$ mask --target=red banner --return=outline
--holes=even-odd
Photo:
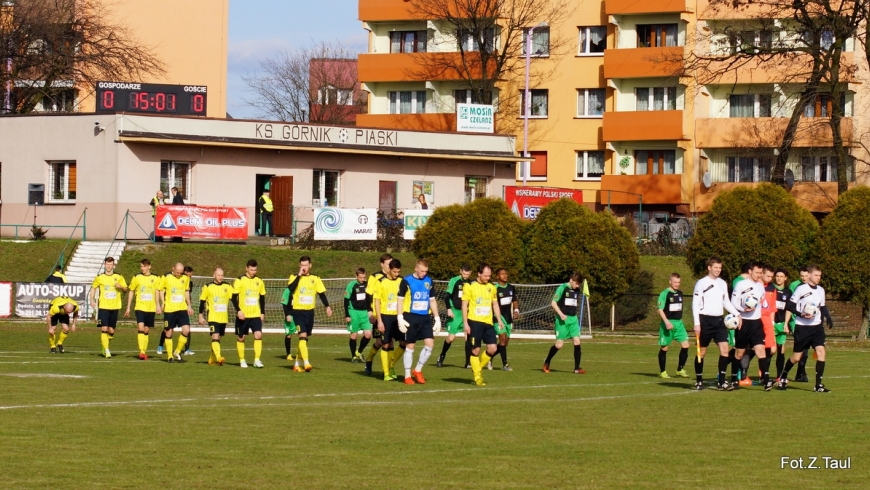
[[[534,220],[542,208],[549,202],[563,198],[567,198],[572,199],[583,205],[582,190],[576,190],[556,188],[505,186],[505,201],[513,213],[525,220]]]
[[[155,235],[162,237],[175,237],[228,240],[244,240],[248,238],[247,208],[209,207],[172,205],[158,206],[155,221]]]

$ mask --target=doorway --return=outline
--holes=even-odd
[[[256,178],[254,204],[254,225],[255,232],[259,233],[261,229],[261,221],[259,199],[273,175],[256,174]],[[274,222],[274,216],[273,218],[273,224]]]
[[[397,181],[379,181],[379,210],[386,215],[390,215],[396,212],[397,205]]]

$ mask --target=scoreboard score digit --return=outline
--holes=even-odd
[[[183,85],[151,84],[120,82],[98,82],[96,88],[96,95],[97,99],[96,108],[96,113],[112,113],[125,112],[182,115],[207,116],[207,86]]]

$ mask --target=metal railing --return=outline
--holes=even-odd
[[[71,232],[55,263],[52,267],[48,274],[50,276],[54,271],[57,266],[64,267],[67,249],[72,242],[73,236],[79,223],[83,223],[82,226],[86,228],[86,219],[87,207],[85,207],[74,228]],[[82,241],[86,241],[86,233],[83,227]],[[69,255],[71,256],[74,251],[74,246]]]
[[[49,229],[58,229],[69,228],[73,229],[70,235],[74,234],[76,229],[81,229],[83,241],[87,239],[86,230],[86,214],[87,208],[85,208],[76,225],[53,225],[41,224],[37,225],[31,224],[0,224],[0,228],[6,227],[10,227],[14,228],[14,232],[13,239],[18,240],[19,238],[19,229],[23,228],[31,230],[36,226]],[[30,232],[26,237],[20,237],[23,238],[31,238]]]

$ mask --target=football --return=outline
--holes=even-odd
[[[803,313],[807,315],[815,316],[818,311],[818,306],[814,303],[808,303],[804,306]]]
[[[745,308],[747,309],[754,310],[758,304],[759,300],[754,296],[751,295],[746,298],[745,299],[743,303]]]
[[[738,326],[739,321],[738,316],[733,314],[728,314],[725,318],[724,322],[726,327],[730,330],[735,330]]]

